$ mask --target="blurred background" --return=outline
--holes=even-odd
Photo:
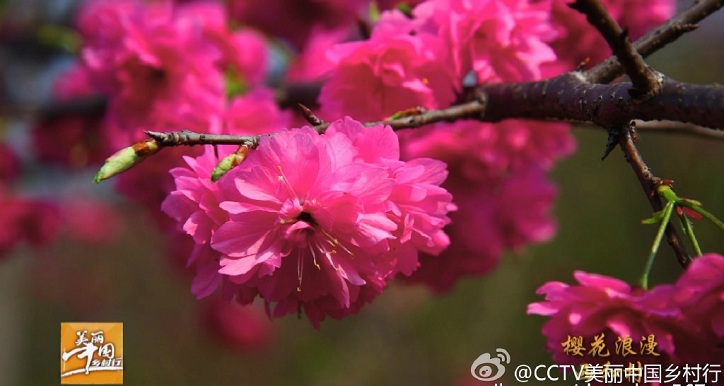
[[[99,203],[92,211],[67,205],[69,228],[51,243],[38,248],[21,243],[0,259],[0,385],[42,385],[58,383],[59,323],[77,321],[124,322],[125,385],[285,385],[290,384],[313,385],[474,385],[469,366],[481,354],[505,348],[515,364],[552,364],[540,331],[544,318],[525,314],[527,304],[541,299],[534,291],[546,281],[557,280],[571,283],[573,270],[601,273],[635,283],[642,271],[656,228],[639,224],[652,213],[636,179],[618,149],[603,163],[600,159],[607,136],[598,128],[581,126],[574,129],[579,151],[556,165],[552,175],[560,191],[554,211],[559,231],[553,241],[506,254],[497,269],[483,278],[461,280],[451,292],[439,296],[423,287],[395,283],[370,305],[341,321],[326,319],[318,332],[306,320],[289,317],[268,322],[261,307],[243,309],[208,299],[197,301],[190,291],[190,272],[163,253],[169,247],[146,213],[113,192],[110,184],[92,185],[93,168],[70,172],[34,163],[31,155],[19,154],[26,168],[17,189],[32,196],[67,196],[71,202]],[[33,109],[48,101],[50,82],[67,60],[59,48],[38,49],[37,34],[39,27],[68,24],[76,1],[1,1],[3,24],[1,117],[2,139],[17,149],[27,148],[29,139],[23,134],[35,121]],[[643,132],[638,134],[640,150],[656,175],[674,180],[677,194],[700,200],[711,213],[724,218],[724,142],[680,135]],[[724,12],[701,22],[701,27],[650,58],[650,65],[677,80],[700,83],[724,82]],[[653,268],[652,284],[673,282],[681,270],[668,246],[663,245]],[[694,224],[703,250],[723,253],[724,237],[708,222]],[[62,36],[46,28],[42,35],[63,47]]]

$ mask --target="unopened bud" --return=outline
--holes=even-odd
[[[154,139],[149,139],[137,143],[129,147],[124,148],[107,158],[104,164],[95,176],[93,181],[96,183],[109,178],[131,168],[151,155],[155,154],[161,149]]]
[[[211,178],[212,182],[216,182],[220,178],[229,171],[243,162],[247,156],[250,149],[248,145],[241,145],[235,152],[223,158],[217,165],[212,172]]]

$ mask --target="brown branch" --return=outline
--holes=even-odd
[[[721,8],[724,4],[724,0],[704,0],[697,1],[688,9],[682,12],[636,41],[633,46],[641,56],[646,57],[657,51],[663,47],[676,40],[684,34],[693,30],[697,27],[696,24]],[[624,72],[622,65],[617,61],[616,57],[610,57],[585,73],[587,80],[593,83],[609,83]]]
[[[388,124],[394,129],[413,128],[436,122],[474,119],[485,122],[496,122],[506,119],[540,119],[590,122],[607,128],[623,126],[632,120],[654,121],[665,120],[690,123],[702,127],[724,130],[724,85],[695,85],[664,79],[660,94],[643,101],[634,100],[630,93],[633,86],[626,82],[607,85],[587,83],[581,73],[573,72],[543,81],[523,83],[506,83],[485,85],[478,88],[477,98],[445,109],[420,111],[420,113],[395,119],[367,123],[367,125]],[[187,131],[168,132],[146,132],[162,146],[171,146],[209,144],[248,144],[253,148],[257,146],[260,135],[227,135],[198,133]],[[329,123],[314,126],[318,132],[323,133]]]
[[[439,110],[427,110],[421,109],[419,114],[411,115],[394,119],[364,123],[368,127],[383,124],[389,125],[394,129],[414,128],[441,121],[454,121],[462,119],[470,119],[480,117],[485,110],[485,102],[481,100],[476,100]],[[231,135],[198,133],[186,130],[171,132],[162,132],[146,131],[147,135],[154,139],[160,147],[180,146],[236,144],[241,145],[245,144],[252,148],[256,148],[262,135]],[[313,127],[319,134],[324,133],[330,122],[324,122]]]
[[[633,131],[635,128],[633,124],[624,128],[619,136],[619,144],[624,153],[625,157],[627,161],[634,171],[654,211],[659,211],[664,208],[656,191],[656,187],[661,183],[661,179],[653,175],[640,154],[634,140]],[[679,262],[684,268],[690,263],[691,259],[675,229],[671,224],[667,224],[665,235],[668,243],[673,250]]]
[[[699,126],[722,130],[724,125],[724,85],[697,85],[679,82],[666,78],[662,81],[661,93],[644,101],[635,100],[630,94],[632,87],[631,83],[625,82],[607,85],[588,83],[581,73],[573,72],[543,81],[524,83],[490,84],[479,87],[479,92],[487,94],[487,108],[481,120],[492,122],[514,118],[569,120],[591,122],[607,128],[617,127],[635,119],[647,121],[667,120],[692,123]]]
[[[669,121],[653,122],[635,121],[637,131],[646,131],[655,133],[676,134],[681,134],[701,137],[707,139],[724,140],[724,131],[713,130],[703,127],[687,123]]]
[[[578,0],[568,6],[586,15],[588,21],[601,33],[631,81],[636,96],[642,99],[646,99],[658,93],[660,89],[661,76],[656,74],[645,62],[642,56],[637,53],[628,37],[628,33],[621,28],[598,0]]]

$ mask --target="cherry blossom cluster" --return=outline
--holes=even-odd
[[[442,228],[449,223],[448,212],[454,208],[451,195],[439,186],[448,174],[442,162],[430,159],[399,160],[398,139],[388,126],[365,127],[359,122],[347,118],[332,123],[323,136],[308,127],[281,132],[263,138],[258,148],[238,167],[233,169],[216,183],[211,182],[210,175],[218,160],[209,150],[199,158],[186,158],[189,168],[178,168],[171,171],[176,180],[176,188],[163,203],[163,210],[181,224],[184,231],[194,238],[196,249],[192,258],[197,271],[194,287],[197,296],[204,296],[223,283],[232,288],[238,301],[248,304],[257,296],[263,298],[273,317],[303,311],[315,326],[327,315],[337,318],[353,313],[380,293],[389,279],[399,272],[408,275],[418,266],[418,250],[436,254],[449,245],[449,241]]]
[[[572,69],[589,58],[594,62],[607,54],[606,44],[578,43],[596,40],[598,34],[560,0],[448,0],[406,1],[412,11],[400,11],[398,1],[342,0],[256,1],[86,0],[75,21],[82,40],[78,63],[61,77],[53,92],[56,99],[99,98],[104,101],[93,115],[55,117],[39,124],[34,139],[42,159],[77,167],[98,162],[102,156],[144,138],[143,130],[166,131],[185,129],[208,133],[251,134],[278,133],[264,138],[241,165],[213,184],[210,177],[215,164],[234,149],[166,149],[118,178],[116,189],[144,206],[175,243],[178,255],[196,270],[191,291],[200,298],[217,291],[246,305],[261,296],[273,317],[303,311],[315,326],[326,316],[338,318],[354,312],[377,296],[395,275],[407,282],[424,283],[439,292],[451,289],[461,276],[485,274],[493,269],[505,252],[552,239],[557,229],[550,212],[557,191],[546,175],[556,162],[575,151],[568,124],[512,121],[495,124],[461,121],[394,133],[384,126],[364,128],[360,122],[381,120],[409,107],[444,108],[459,100],[467,86],[484,83],[536,80]],[[304,126],[293,113],[279,107],[270,84],[309,82],[322,84],[314,111],[332,125],[323,136]],[[606,0],[609,11],[635,36],[673,14],[673,0],[650,0],[644,13],[633,0]]]
[[[626,364],[632,360],[668,364],[696,364],[719,363],[724,355],[724,256],[711,253],[696,258],[674,284],[659,285],[647,291],[640,288],[633,288],[621,280],[605,276],[578,271],[574,273],[578,285],[570,285],[558,282],[548,282],[537,290],[539,294],[545,295],[544,301],[528,305],[528,313],[546,316],[550,318],[543,327],[543,333],[548,339],[548,347],[559,364],[593,363],[597,361]],[[632,351],[633,357],[614,353],[616,340],[609,340],[608,356],[573,355],[565,350],[567,337],[581,337],[590,341],[602,334],[609,337],[630,337],[638,343]],[[649,355],[641,355],[639,350],[640,340],[647,340],[651,335],[656,343]]]

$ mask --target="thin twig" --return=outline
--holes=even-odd
[[[652,207],[655,212],[661,211],[664,207],[656,191],[656,186],[661,183],[661,179],[653,175],[639,152],[632,135],[633,126],[624,128],[619,138],[619,144],[629,164],[635,173]],[[667,224],[665,232],[666,240],[673,250],[679,263],[684,267],[688,265],[691,259],[675,229],[671,224]]]
[[[724,4],[724,0],[704,0],[697,1],[688,9],[682,12],[636,41],[633,46],[641,56],[646,57],[679,38],[686,33],[696,29],[696,24],[721,8]],[[597,65],[585,73],[586,78],[592,83],[608,83],[625,72],[615,57],[610,57],[603,62]]]
[[[707,139],[724,140],[724,131],[720,130],[713,130],[693,124],[671,121],[651,121],[647,122],[641,121],[636,121],[636,127],[637,131],[646,131],[654,133],[676,134],[680,134],[699,137]]]
[[[429,110],[420,114],[407,116],[401,118],[365,123],[367,127],[383,124],[391,126],[395,130],[407,128],[415,128],[432,123],[444,121],[453,121],[462,119],[479,118],[485,110],[484,102],[477,100],[439,110]],[[240,145],[245,144],[252,148],[256,148],[262,135],[231,135],[198,133],[186,130],[171,132],[164,132],[146,131],[147,135],[156,140],[159,146],[165,147],[172,146],[189,146],[211,144],[235,144]],[[328,121],[312,127],[321,134],[329,127]]]
[[[628,33],[621,28],[598,0],[578,0],[568,6],[586,15],[588,22],[596,28],[604,38],[623,67],[624,71],[629,77],[633,85],[633,90],[638,98],[647,99],[660,91],[661,76],[652,70],[645,62],[642,56],[637,53],[628,37]]]

